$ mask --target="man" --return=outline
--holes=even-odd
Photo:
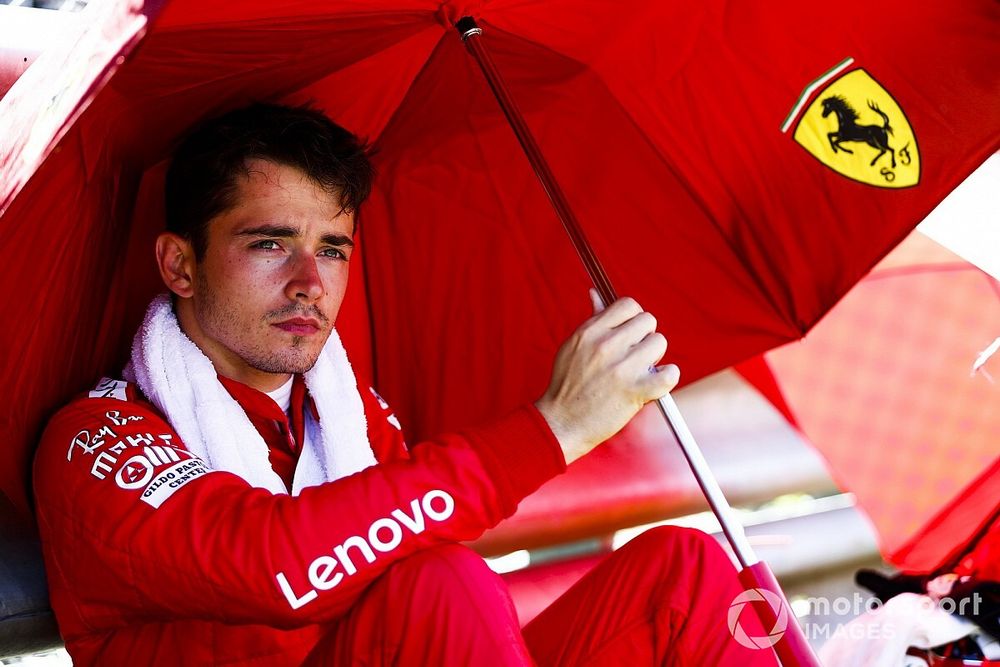
[[[774,664],[768,652],[746,650],[730,639],[725,610],[739,590],[731,565],[712,540],[694,531],[653,531],[622,549],[521,633],[506,588],[476,554],[459,545],[513,513],[520,499],[622,428],[642,405],[675,387],[679,371],[670,365],[649,373],[667,349],[652,317],[624,298],[586,321],[559,350],[549,388],[539,400],[490,425],[406,447],[394,418],[374,391],[359,390],[333,325],[344,295],[358,208],[369,192],[372,172],[359,141],[315,111],[259,104],[212,121],[190,136],[176,152],[166,181],[167,229],[156,243],[157,265],[171,296],[154,300],[134,344],[125,382],[108,380],[52,417],[35,463],[35,494],[53,605],[68,648],[77,664],[299,665],[306,664],[497,665],[552,664]]]

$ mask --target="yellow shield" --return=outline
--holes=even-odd
[[[822,163],[848,178],[877,187],[902,188],[917,185],[920,174],[920,159],[916,138],[905,114],[890,94],[863,69],[856,69],[836,79],[818,94],[802,116],[793,138]]]

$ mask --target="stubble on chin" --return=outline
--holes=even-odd
[[[250,366],[261,371],[271,373],[290,373],[294,374],[307,372],[314,366],[322,350],[323,345],[312,346],[313,341],[303,336],[293,336],[289,343],[272,347],[261,345],[250,346],[238,352],[243,360]],[[270,324],[264,322],[261,326],[270,328]],[[323,336],[323,343],[328,336]]]
[[[262,372],[278,374],[295,374],[307,372],[314,366],[331,331],[326,317],[318,314],[325,329],[311,337],[301,336],[292,336],[290,342],[283,344],[271,324],[275,312],[267,313],[254,323],[247,323],[236,308],[203,285],[198,285],[198,297],[195,307],[195,314],[204,333],[236,355],[250,367]],[[256,341],[252,335],[251,331],[260,331],[260,336]],[[314,337],[320,337],[321,341],[314,341]]]

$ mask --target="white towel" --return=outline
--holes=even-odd
[[[233,472],[252,485],[276,493],[287,493],[283,483],[270,465],[267,445],[242,409],[219,381],[214,366],[199,348],[181,331],[168,295],[162,294],[152,301],[133,343],[131,360],[125,371],[125,379],[137,383],[144,394],[166,417],[188,449],[213,469]],[[308,432],[294,475],[292,494],[297,495],[302,489],[351,475],[376,463],[367,435],[367,427],[363,405],[354,374],[338,334],[333,330],[314,367],[303,376],[319,415],[318,424],[307,414],[306,425]]]

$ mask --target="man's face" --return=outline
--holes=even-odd
[[[287,374],[305,372],[313,366],[330,334],[345,293],[348,276],[348,262],[353,250],[353,214],[342,212],[336,200],[298,169],[256,158],[248,162],[250,178],[238,176],[235,206],[210,221],[207,227],[207,247],[203,258],[195,266],[192,277],[193,295],[177,308],[183,329],[213,362],[221,374],[266,390],[279,386]]]

